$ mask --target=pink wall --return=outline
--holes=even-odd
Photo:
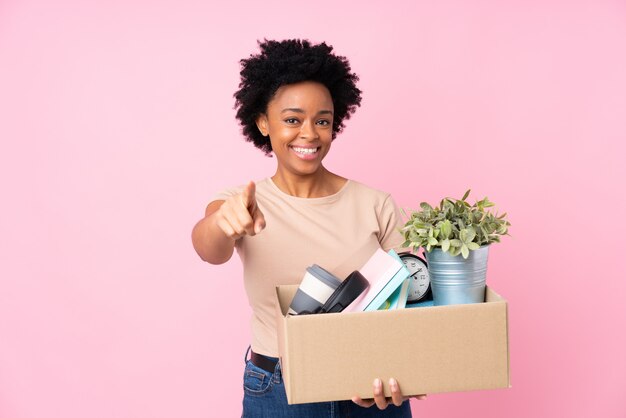
[[[256,39],[294,37],[328,41],[350,59],[361,80],[364,102],[326,160],[330,170],[391,192],[403,207],[416,207],[423,199],[434,203],[444,195],[459,196],[469,186],[477,199],[487,195],[510,214],[512,237],[492,249],[488,282],[509,300],[512,389],[435,395],[412,406],[417,416],[458,417],[625,417],[626,283],[623,271],[626,202],[624,197],[626,121],[626,4],[621,1],[506,1],[384,2],[385,6],[331,1],[304,3],[230,1],[218,7],[207,2],[77,1],[46,2],[5,0],[0,5],[0,347],[0,418],[227,417],[240,415],[242,360],[249,336],[249,314],[237,257],[223,267],[203,264],[191,248],[190,232],[212,193],[220,189],[273,174],[274,162],[242,140],[234,118],[232,95],[238,84],[238,60],[256,50]]]

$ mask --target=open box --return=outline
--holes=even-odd
[[[289,404],[351,399],[355,395],[365,398],[373,398],[373,380],[378,377],[382,380],[386,396],[390,396],[388,381],[390,377],[396,378],[404,395],[428,394],[442,392],[505,388],[509,387],[509,371],[507,301],[487,287],[485,303],[411,308],[389,311],[358,312],[292,316],[286,314],[297,288],[295,284],[276,287],[279,349],[282,372]]]

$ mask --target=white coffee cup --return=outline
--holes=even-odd
[[[318,265],[314,264],[313,266],[307,268],[302,281],[291,303],[288,313],[292,315],[317,313],[328,299],[341,283],[339,279]]]

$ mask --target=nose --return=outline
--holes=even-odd
[[[300,136],[300,138],[310,140],[318,139],[319,137],[315,124],[312,121],[308,120],[301,125]]]

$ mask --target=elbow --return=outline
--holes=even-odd
[[[202,255],[199,251],[198,254],[203,261],[213,265],[220,265],[225,263],[230,260],[231,256],[225,257],[218,257],[206,255]]]
[[[206,262],[215,265],[220,265],[230,260],[234,251],[234,245],[226,245],[218,240],[209,238],[206,234],[201,234],[200,229],[197,224],[192,231],[191,238],[194,249],[200,258]]]
[[[203,246],[198,245],[198,243],[194,241],[193,244],[194,249],[202,261],[206,262],[213,265],[220,265],[225,263],[230,260],[234,251],[234,248],[229,251],[224,252],[222,251],[211,251],[211,249]]]

